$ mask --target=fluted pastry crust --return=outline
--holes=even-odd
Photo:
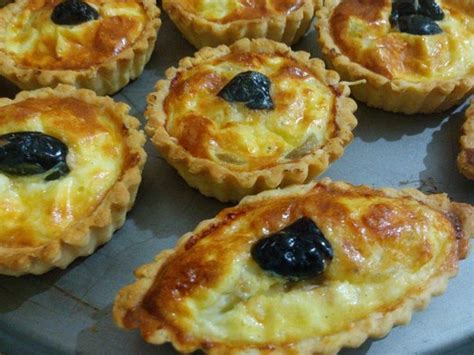
[[[260,0],[245,3],[233,0],[225,2],[220,2],[218,11],[210,8],[216,7],[216,3],[210,2],[198,6],[199,1],[193,0],[163,0],[163,7],[185,38],[197,48],[208,46],[214,47],[221,44],[229,45],[242,38],[266,38],[285,43],[289,45],[296,43],[305,33],[310,25],[315,12],[321,5],[321,0]],[[227,7],[225,12],[221,13]]]
[[[469,107],[466,112],[466,119],[464,124],[462,128],[462,132],[460,140],[460,151],[457,160],[458,167],[461,173],[469,179],[474,180],[474,100]]]
[[[128,115],[129,107],[121,103],[115,103],[111,98],[99,97],[92,91],[59,84],[56,89],[45,88],[34,91],[20,92],[14,100],[0,99],[0,130],[3,134],[18,131],[38,131],[59,136],[69,147],[68,161],[72,172],[57,181],[45,182],[41,176],[21,177],[10,176],[0,173],[0,274],[19,276],[26,273],[41,274],[55,267],[65,268],[76,258],[91,254],[99,246],[110,240],[114,231],[123,225],[127,211],[131,209],[141,180],[141,173],[146,157],[143,147],[145,140],[143,132],[139,131],[139,123],[137,119]],[[94,151],[83,151],[94,146]]]
[[[158,81],[155,92],[148,97],[149,104],[145,115],[148,120],[146,131],[164,158],[175,167],[188,184],[199,189],[203,194],[215,197],[221,201],[238,200],[247,195],[274,188],[307,181],[325,170],[329,163],[341,156],[344,147],[352,140],[352,130],[357,123],[353,113],[356,108],[355,102],[347,97],[350,91],[347,85],[340,82],[336,72],[324,70],[324,64],[318,59],[309,59],[309,53],[295,52],[285,45],[264,39],[253,40],[243,39],[229,47],[205,48],[196,53],[195,57],[181,60],[179,67],[169,69],[166,73],[167,80]],[[250,69],[264,72],[271,76],[275,109],[270,112],[248,109],[243,104],[229,103],[218,97],[217,93],[236,74]]]
[[[358,347],[369,337],[384,337],[394,325],[408,323],[414,311],[426,307],[433,295],[439,295],[445,290],[448,279],[457,273],[458,261],[467,257],[470,237],[474,235],[474,207],[451,202],[445,194],[427,196],[416,190],[375,189],[364,186],[355,186],[326,179],[319,182],[266,192],[243,199],[236,207],[225,209],[214,218],[200,223],[194,231],[183,236],[174,250],[165,250],[153,262],[136,270],[136,282],[122,289],[116,299],[113,312],[116,323],[122,328],[139,328],[147,342],[158,344],[170,341],[179,351],[188,352],[201,349],[211,354],[307,354],[311,353],[332,354],[344,347]],[[335,257],[323,275],[316,279],[294,282],[262,271],[250,256],[250,249],[255,241],[288,225],[301,216],[312,218],[332,245]]]
[[[21,26],[32,26],[26,17],[30,13],[24,10],[34,5],[33,13],[40,11],[43,6],[49,10],[60,1],[54,0],[53,4],[23,0],[18,0],[0,10],[0,74],[24,90],[29,90],[44,87],[54,87],[60,83],[93,90],[99,95],[109,95],[118,91],[141,74],[153,51],[159,29],[161,24],[160,11],[154,0],[129,0],[140,7],[143,13],[139,14],[133,8],[132,15],[127,15],[127,9],[115,9],[111,3],[101,0],[92,0],[88,2],[97,7],[105,20],[99,20],[77,26],[55,26],[48,16],[36,26],[49,26],[48,32],[38,28],[23,29],[23,33],[28,33],[31,38],[46,42],[38,46],[43,50],[48,47],[52,53],[35,52],[30,40],[25,41]],[[53,37],[56,43],[52,43],[50,31],[56,31]],[[19,50],[15,55],[12,51],[13,47]],[[91,43],[80,43],[89,39]],[[19,30],[17,37],[11,37]]]
[[[366,83],[352,87],[352,93],[355,98],[371,106],[388,111],[408,114],[437,112],[445,110],[457,104],[474,91],[474,66],[472,50],[474,42],[473,17],[469,15],[470,5],[464,3],[463,7],[458,7],[459,2],[444,0],[440,2],[447,13],[445,20],[439,22],[445,33],[434,36],[418,36],[390,31],[390,24],[388,18],[391,9],[390,0],[378,0],[370,4],[370,9],[363,7],[369,4],[356,0],[328,0],[317,14],[317,27],[319,34],[319,42],[328,65],[336,70],[344,80],[354,81],[364,79]],[[351,13],[346,7],[354,8]]]

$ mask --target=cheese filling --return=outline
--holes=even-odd
[[[261,202],[225,210],[218,216],[218,222],[194,235],[167,260],[156,276],[154,283],[143,302],[142,307],[162,324],[186,335],[186,342],[207,342],[242,347],[261,344],[272,345],[290,344],[305,339],[334,334],[351,329],[355,322],[377,312],[391,312],[405,300],[420,293],[430,280],[454,266],[453,261],[457,256],[456,229],[444,214],[410,198],[390,198],[363,187],[347,191],[321,185],[317,185],[304,195],[268,199]],[[307,280],[293,281],[262,270],[251,257],[250,249],[258,238],[277,232],[302,216],[311,216],[331,244],[334,251],[334,258],[322,276]]]
[[[237,20],[244,20],[257,19],[265,17],[277,16],[283,14],[288,14],[299,9],[303,4],[305,0],[218,0],[181,0],[177,5],[193,13],[210,21],[222,23],[226,23]]]
[[[0,49],[14,59],[17,64],[26,68],[53,69],[86,69],[94,65],[98,65],[119,54],[134,44],[143,31],[146,20],[145,10],[139,1],[133,0],[90,0],[86,2],[99,12],[99,19],[86,22],[79,25],[57,25],[51,19],[51,14],[55,6],[62,1],[56,0],[36,0],[27,2],[15,17],[6,22],[6,27],[0,27]]]
[[[201,64],[181,73],[172,81],[169,93],[164,105],[167,116],[166,128],[169,134],[178,139],[179,143],[195,157],[207,159],[225,164],[235,170],[246,170],[269,167],[295,159],[299,159],[323,146],[335,130],[336,95],[332,89],[320,81],[310,69],[292,59],[281,56],[246,54],[233,54],[206,64]],[[228,102],[217,95],[221,89],[238,74],[249,70],[257,71],[267,76],[272,83],[271,94],[275,106],[273,110],[251,110],[242,103]]]
[[[461,77],[474,74],[474,14],[472,6],[453,0],[437,0],[445,12],[445,18],[437,22],[443,32],[436,35],[416,35],[400,32],[392,27],[389,21],[391,10],[391,0],[377,0],[367,3],[357,0],[342,0],[339,5],[335,8],[330,20],[331,34],[342,53],[352,60],[373,71],[390,79],[401,79],[415,82],[419,82],[428,79],[447,79]]]
[[[54,181],[45,181],[43,174],[24,177],[8,175],[0,172],[0,247],[34,247],[62,237],[66,228],[86,217],[97,207],[107,192],[120,179],[127,157],[121,123],[115,118],[114,113],[72,98],[65,99],[30,99],[14,104],[0,107],[0,135],[21,131],[33,131],[42,132],[57,138],[69,147],[67,162],[71,170],[66,176]]]

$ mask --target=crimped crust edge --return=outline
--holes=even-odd
[[[354,81],[363,80],[367,82],[351,87],[353,97],[369,106],[391,112],[409,114],[442,112],[460,103],[465,97],[474,92],[474,75],[467,75],[445,80],[432,80],[425,82],[414,82],[398,79],[391,80],[364,67],[342,54],[330,33],[330,26],[329,22],[334,9],[342,0],[325,0],[325,4],[316,14],[317,21],[316,25],[318,36],[318,41],[321,47],[323,56],[329,67],[337,71],[343,80]]]
[[[141,173],[147,157],[143,147],[145,140],[145,135],[139,130],[140,124],[138,120],[128,114],[130,108],[126,104],[114,102],[110,97],[99,97],[92,91],[84,89],[79,89],[66,85],[58,85],[56,89],[46,88],[31,91],[24,91],[19,93],[14,100],[0,99],[0,106],[16,103],[30,98],[73,97],[88,103],[99,103],[104,107],[113,107],[116,114],[122,117],[124,125],[127,129],[126,145],[131,153],[136,154],[138,158],[134,164],[126,168],[119,180],[110,188],[99,205],[90,215],[68,227],[64,232],[62,238],[37,247],[9,248],[0,247],[0,274],[19,276],[29,273],[34,274],[42,274],[55,267],[65,268],[78,257],[92,254],[97,247],[109,241],[114,231],[120,228],[125,222],[126,214],[133,206],[141,180]]]
[[[335,354],[344,347],[354,348],[358,347],[369,338],[378,338],[386,336],[395,325],[409,324],[414,311],[426,308],[430,302],[432,297],[440,295],[445,291],[449,279],[457,275],[457,268],[431,279],[429,283],[418,297],[411,296],[393,310],[385,313],[381,312],[373,313],[366,318],[356,322],[351,329],[330,336],[307,339],[291,345],[292,352],[299,354]],[[215,224],[217,218],[201,221],[194,231],[183,235],[178,241],[175,249],[162,251],[156,258],[154,262],[139,267],[135,272],[136,281],[120,290],[114,303],[113,316],[117,325],[124,329],[130,327],[129,316],[137,318],[131,328],[140,328],[140,320],[141,314],[137,311],[148,290],[152,285],[161,267],[173,252],[185,244],[191,237]],[[461,224],[463,237],[458,243],[465,246],[459,249],[458,256],[459,260],[467,258],[469,238],[474,236],[474,207],[466,204],[451,202],[446,194],[426,195],[415,189],[408,189],[398,190],[390,188],[375,189],[388,197],[410,197],[435,209],[448,214],[454,214]],[[328,185],[333,184],[342,189],[349,189],[353,186],[344,182],[332,182],[328,177],[322,180],[305,185],[296,185],[280,190],[265,191],[255,196],[247,196],[240,202],[239,206],[272,199],[279,196],[304,194],[318,184]],[[158,345],[167,342],[171,342],[175,348],[182,352],[191,352],[199,349],[182,342],[170,329],[160,328],[142,335],[147,342]],[[205,350],[211,354],[286,354],[290,348],[272,345],[271,351],[251,347],[235,349],[220,345]]]
[[[345,146],[351,142],[353,137],[352,131],[358,122],[353,114],[357,107],[354,101],[347,97],[351,91],[348,86],[339,82],[339,76],[333,71],[324,70],[324,63],[318,59],[309,59],[309,53],[303,52],[294,52],[284,44],[265,39],[257,39],[253,40],[243,39],[228,47],[223,45],[216,48],[204,48],[197,52],[193,58],[188,57],[181,60],[178,68],[171,68],[166,71],[166,79],[158,81],[155,91],[148,96],[148,105],[145,115],[148,121],[146,131],[152,142],[166,160],[174,167],[190,186],[197,188],[204,195],[214,197],[222,201],[238,201],[244,196],[254,194],[269,189],[307,182],[327,169],[329,164],[341,156]],[[178,144],[176,139],[170,136],[165,128],[166,120],[166,115],[163,108],[164,101],[168,94],[171,81],[179,71],[183,71],[200,63],[234,52],[248,52],[253,51],[263,53],[276,53],[290,56],[298,61],[309,65],[318,78],[329,86],[337,86],[341,94],[337,99],[337,112],[336,123],[339,129],[336,137],[331,137],[323,147],[295,161],[278,165],[272,168],[245,172],[237,172],[209,160],[195,157]]]
[[[111,95],[127,85],[132,80],[136,79],[143,71],[152,54],[161,24],[160,11],[154,0],[141,0],[147,14],[147,23],[140,36],[131,47],[127,48],[118,55],[104,62],[82,70],[53,70],[19,67],[8,54],[0,51],[0,74],[15,84],[23,90],[31,90],[46,87],[55,87],[59,84],[64,84],[95,91],[99,95]],[[15,16],[15,11],[29,0],[18,0],[0,9],[0,28],[6,27],[8,23],[7,19]]]

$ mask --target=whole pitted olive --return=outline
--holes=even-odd
[[[303,217],[280,231],[267,237],[258,240],[253,246],[251,250],[251,254],[253,258],[262,269],[292,279],[299,279],[315,277],[323,273],[331,260],[333,259],[333,250],[331,245],[317,226],[310,218]]]
[[[436,22],[443,19],[445,15],[441,7],[437,4],[435,0],[395,0],[392,4],[392,11],[390,15],[390,22],[393,27],[397,27],[402,32],[417,35],[433,35],[441,33],[443,31]]]
[[[99,17],[99,13],[91,6],[85,2],[78,0],[66,0],[57,5],[54,9],[51,15],[51,19],[55,24],[62,25],[78,25],[88,21],[97,20]]]
[[[7,174],[21,176],[25,176],[41,174],[49,172],[44,180],[55,180],[68,174],[70,170],[67,164],[66,159],[68,152],[68,147],[61,141],[53,137],[40,132],[16,132],[5,134],[0,136],[0,171]]]
[[[244,102],[249,109],[263,109],[270,110],[274,108],[274,105],[270,94],[271,88],[271,82],[268,77],[261,73],[253,71],[241,72],[236,76],[220,91],[218,95],[227,101],[232,102]]]

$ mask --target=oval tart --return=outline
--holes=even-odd
[[[154,0],[67,0],[40,0],[36,1],[18,0],[0,10],[0,74],[25,90],[29,90],[47,86],[54,87],[60,83],[93,90],[99,95],[112,94],[116,92],[141,74],[153,51],[160,25],[160,12]]]
[[[129,106],[114,102],[111,98],[99,97],[92,91],[61,85],[54,90],[49,88],[19,93],[14,100],[0,99],[0,274],[19,276],[26,273],[41,274],[54,267],[64,268],[79,256],[89,255],[100,245],[110,240],[114,231],[123,225],[127,211],[132,207],[141,179],[141,173],[146,157],[143,147],[145,140],[144,134],[139,130],[139,121],[128,115]]]
[[[337,73],[325,70],[323,61],[309,58],[309,53],[293,51],[286,45],[265,39],[250,40],[242,39],[229,47],[205,48],[196,53],[194,57],[181,60],[178,68],[171,68],[166,73],[166,79],[158,82],[154,93],[150,94],[145,115],[148,120],[146,131],[161,154],[191,186],[198,188],[205,195],[215,197],[221,201],[238,200],[247,195],[274,188],[307,181],[326,170],[329,164],[343,153],[343,149],[353,138],[352,131],[357,122],[353,114],[356,108],[355,102],[347,97],[351,91],[346,84],[340,82]]]
[[[153,263],[140,267],[136,272],[137,281],[121,290],[116,299],[113,311],[116,323],[123,328],[140,328],[146,342],[157,344],[171,342],[178,351],[187,353],[200,349],[212,354],[334,354],[343,347],[358,347],[369,337],[384,337],[394,325],[408,323],[414,311],[426,306],[433,295],[440,295],[445,289],[449,278],[457,274],[458,262],[467,256],[470,237],[474,235],[474,208],[468,205],[450,202],[445,194],[427,196],[416,190],[375,189],[325,180],[307,185],[298,185],[245,198],[235,207],[225,209],[214,218],[200,223],[194,231],[183,236],[174,250],[162,251]]]
[[[316,9],[320,7],[320,0],[256,0],[252,1],[232,0],[219,1],[211,0],[163,0],[163,8],[187,40],[197,48],[208,46],[213,47],[222,44],[230,44],[242,38],[267,38],[285,43],[289,45],[296,43],[305,33],[310,25]]]
[[[328,65],[336,70],[344,80],[354,81],[364,79],[366,83],[352,87],[352,92],[354,97],[370,106],[393,112],[398,112],[407,114],[439,112],[450,108],[459,103],[474,90],[474,3],[470,1],[446,0],[425,0],[421,1],[381,0],[368,1],[356,0],[326,0],[324,6],[317,14],[317,25],[319,32],[319,42]]]

